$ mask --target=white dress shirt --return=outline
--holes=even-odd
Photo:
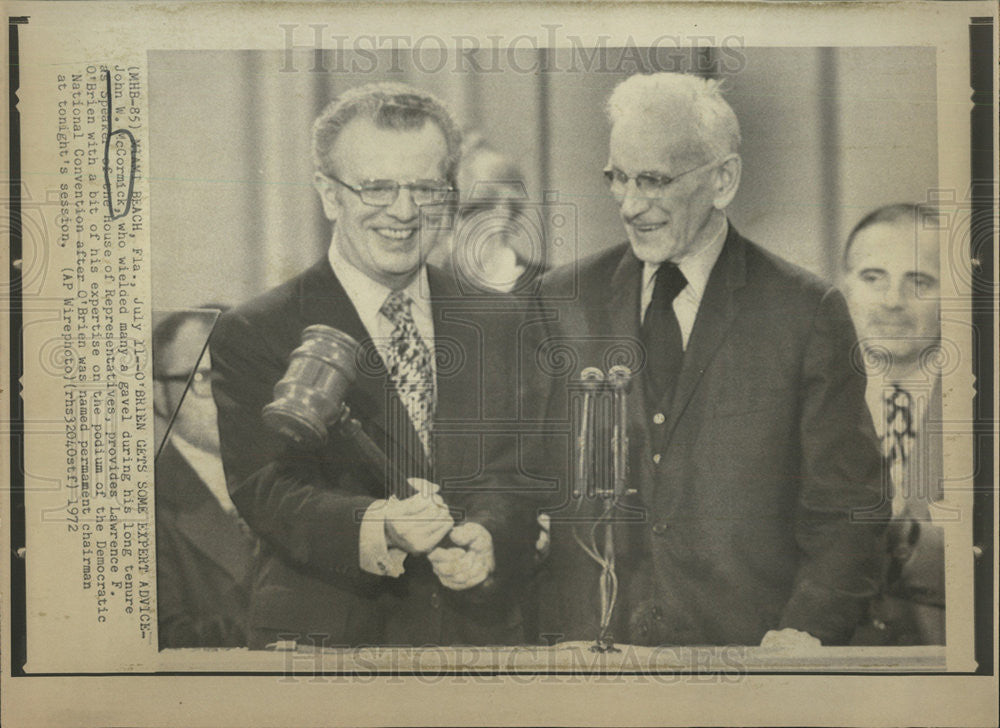
[[[352,264],[338,250],[335,227],[334,236],[328,251],[328,259],[331,266],[383,360],[386,363],[386,351],[395,325],[379,312],[387,298],[393,293],[391,289],[373,280]],[[360,569],[378,575],[397,577],[404,572],[403,563],[407,555],[405,551],[387,546],[385,537],[384,512],[388,501],[380,499],[373,502],[366,510],[360,527],[359,548]],[[434,328],[426,268],[422,265],[417,275],[403,290],[413,301],[411,312],[418,332],[429,350],[433,368],[434,354]]]
[[[329,247],[328,259],[333,270],[359,315],[361,321],[385,362],[385,352],[395,325],[379,311],[393,290],[373,280],[349,262],[339,251],[335,240]],[[412,282],[402,289],[413,302],[411,312],[418,331],[428,348],[431,355],[432,367],[434,356],[434,330],[432,309],[430,301],[426,267],[422,266]]]
[[[678,260],[670,261],[676,264],[685,277],[687,284],[673,301],[672,306],[680,327],[683,348],[686,350],[704,292],[712,270],[723,248],[728,232],[728,221],[724,220],[720,231],[712,241],[700,250]],[[644,263],[640,301],[640,322],[644,321],[645,314],[651,301],[655,284],[655,275],[661,264]]]

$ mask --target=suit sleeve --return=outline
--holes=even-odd
[[[275,352],[256,328],[237,312],[229,312],[220,318],[210,344],[215,376],[213,391],[219,413],[219,427],[222,455],[230,494],[241,515],[254,532],[292,563],[332,580],[365,578],[360,569],[359,540],[362,515],[375,498],[364,494],[364,487],[350,487],[351,472],[341,471],[329,452],[297,447],[287,443],[266,428],[261,417],[262,408],[271,401],[273,388],[287,367],[286,356]]]
[[[881,462],[875,433],[864,397],[865,375],[853,354],[857,339],[842,295],[832,288],[822,299],[814,315],[810,337],[803,362],[800,430],[802,483],[796,508],[795,533],[801,559],[791,598],[784,608],[780,626],[809,632],[826,644],[844,644],[849,638],[877,588],[879,543],[889,515],[889,500],[882,491]]]
[[[510,423],[505,431],[487,434],[484,439],[483,474],[477,479],[474,489],[455,501],[466,511],[466,520],[481,523],[490,533],[493,541],[496,564],[493,583],[497,589],[514,592],[523,588],[535,566],[535,545],[538,534],[537,516],[538,510],[532,491],[538,487],[522,474],[523,441],[520,432],[524,416],[525,382],[519,379],[524,376],[523,357],[524,344],[519,333],[530,302],[525,300],[521,306],[510,304],[512,315],[502,319],[504,323],[483,329],[489,332],[484,341],[486,366],[483,382],[483,401],[487,415],[492,421]]]

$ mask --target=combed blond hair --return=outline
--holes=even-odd
[[[461,154],[462,135],[446,105],[434,96],[417,88],[401,83],[384,82],[367,84],[347,90],[329,103],[313,124],[313,156],[316,169],[325,174],[336,174],[330,154],[337,137],[345,125],[356,118],[367,118],[378,128],[400,130],[419,130],[429,120],[437,124],[445,136],[447,145],[446,174],[453,181]]]

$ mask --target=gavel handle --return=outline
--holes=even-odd
[[[388,492],[402,499],[413,495],[417,492],[409,483],[405,473],[388,458],[384,452],[364,431],[359,421],[351,416],[349,408],[345,403],[342,416],[335,426],[338,435],[349,442],[353,443],[367,464],[374,469],[376,476],[389,486]],[[464,512],[455,508],[448,508],[456,524],[463,520]]]
[[[343,415],[335,426],[338,434],[343,438],[353,444],[364,460],[374,471],[377,477],[389,486],[388,492],[404,498],[413,493],[412,488],[408,483],[404,473],[392,463],[383,451],[364,431],[359,421],[355,418],[351,417],[349,408],[344,404]]]

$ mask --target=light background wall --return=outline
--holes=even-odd
[[[523,51],[500,58],[486,49],[460,59],[440,55],[321,53],[171,51],[150,53],[151,162],[154,307],[163,310],[214,302],[237,304],[311,265],[329,242],[329,229],[311,185],[310,127],[321,108],[341,90],[373,80],[401,80],[432,90],[450,104],[464,125],[476,128],[523,169],[531,200],[539,204],[557,204],[576,215],[575,236],[549,251],[555,265],[624,240],[623,231],[600,174],[606,162],[608,130],[602,107],[613,86],[636,70],[692,70],[723,79],[743,130],[744,177],[729,216],[743,234],[818,274],[833,278],[843,240],[852,225],[870,209],[890,202],[926,200],[937,179],[936,75],[933,48],[852,48],[762,48],[649,52],[626,49]]]

